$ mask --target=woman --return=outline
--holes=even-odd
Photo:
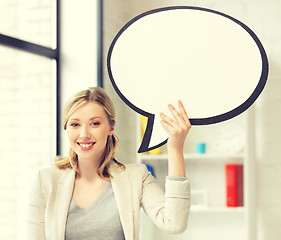
[[[118,144],[118,139],[114,133],[115,119],[115,111],[112,103],[108,96],[101,88],[95,87],[79,92],[65,106],[63,116],[63,126],[67,133],[71,148],[67,158],[56,157],[55,162],[56,166],[39,171],[37,178],[31,192],[31,196],[29,204],[28,239],[41,240],[41,239],[52,240],[92,239],[133,240],[139,239],[140,210],[141,206],[157,226],[170,232],[177,233],[184,231],[186,227],[190,204],[190,191],[189,182],[185,175],[185,167],[183,155],[183,147],[186,136],[191,126],[182,103],[179,100],[179,112],[171,105],[167,106],[175,118],[175,121],[164,114],[160,114],[162,119],[161,123],[169,132],[170,136],[167,144],[168,152],[168,175],[166,179],[166,189],[164,193],[156,180],[147,170],[144,164],[131,164],[125,165],[117,161],[114,157],[115,149]]]

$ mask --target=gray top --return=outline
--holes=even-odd
[[[123,240],[125,239],[120,219],[118,210],[113,191],[112,187],[111,182],[108,182],[103,190],[96,200],[87,208],[83,209],[77,206],[73,200],[71,200],[67,218],[65,236],[65,240]]]
[[[71,200],[67,218],[65,234],[65,240],[126,240],[124,235],[114,194],[112,187],[111,182],[108,182],[105,187],[101,193],[97,198],[88,208],[84,209],[78,207],[72,199]],[[177,181],[183,181],[187,178],[183,177],[175,177],[167,176],[166,178],[170,180]]]

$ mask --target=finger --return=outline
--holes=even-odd
[[[173,129],[173,126],[172,126],[164,120],[161,120],[160,122],[163,127],[165,127],[170,133]]]
[[[168,106],[170,111],[173,115],[179,124],[185,126],[186,124],[185,119],[183,117],[173,105],[169,104]]]
[[[177,126],[177,124],[173,119],[161,112],[160,115],[160,116],[164,122],[165,122],[171,126],[172,127],[173,127]]]
[[[189,126],[186,122],[185,124],[181,124],[177,122],[176,122],[172,119],[163,113],[160,113],[160,117],[162,118],[161,124],[168,130],[171,135],[177,134],[181,134],[185,132],[188,132],[191,126],[191,125]]]
[[[192,125],[190,123],[190,121],[187,114],[185,109],[181,100],[179,100],[178,103],[179,109],[183,118],[188,125]]]

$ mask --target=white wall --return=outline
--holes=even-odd
[[[115,132],[120,139],[120,150],[117,155],[118,160],[124,163],[129,163],[136,162],[136,116],[135,112],[128,107],[120,98],[114,90],[109,80],[106,64],[108,49],[113,39],[122,26],[134,16],[134,12],[132,12],[131,8],[135,1],[123,0],[103,0],[104,8],[103,14],[104,23],[103,34],[104,40],[103,38],[104,50],[103,54],[104,60],[103,66],[104,74],[104,87],[107,92],[111,98],[115,106],[117,114]]]
[[[97,84],[97,1],[89,0],[78,1],[72,0],[62,0],[61,3],[61,109],[63,109],[64,104],[72,95],[81,90],[98,85]],[[67,155],[68,153],[69,147],[65,132],[62,130],[61,137],[61,155]]]

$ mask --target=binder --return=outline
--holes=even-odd
[[[146,116],[140,115],[141,131],[141,138],[143,138],[147,125],[148,118]],[[151,150],[147,152],[141,153],[144,154],[152,154],[154,155],[163,153],[162,152],[162,151],[161,147],[158,147],[158,148]]]
[[[226,206],[229,207],[236,207],[243,206],[244,204],[244,198],[243,194],[244,190],[243,177],[243,165],[241,164],[227,164],[225,165],[226,179]]]

